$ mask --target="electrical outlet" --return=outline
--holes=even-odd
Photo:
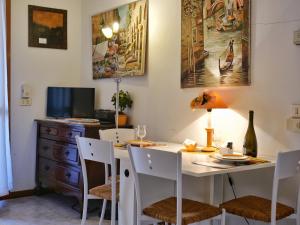
[[[296,45],[300,45],[300,30],[296,31],[294,31],[294,42]]]
[[[291,116],[294,118],[300,118],[300,105],[298,104],[293,104],[291,108],[292,114]]]
[[[20,106],[31,106],[32,104],[32,99],[30,98],[21,98],[20,100],[20,104],[19,102]]]

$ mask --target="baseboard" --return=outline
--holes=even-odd
[[[34,195],[35,191],[36,190],[24,190],[22,191],[10,192],[9,195],[4,196],[0,197],[0,200],[5,200],[18,198],[30,196]]]

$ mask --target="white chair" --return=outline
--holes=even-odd
[[[87,138],[76,136],[76,140],[79,152],[82,169],[83,178],[84,186],[84,193],[83,212],[81,225],[84,225],[86,221],[87,215],[88,199],[103,199],[103,202],[99,225],[102,225],[103,223],[107,200],[112,200],[111,215],[111,225],[116,225],[116,209],[117,199],[119,191],[119,187],[116,181],[116,161],[114,157],[114,150],[112,142],[94,139]],[[85,160],[89,160],[104,163],[105,167],[105,184],[88,190],[88,180]],[[111,182],[109,182],[109,170],[108,166],[110,165],[111,169]]]
[[[125,144],[126,142],[127,141],[135,139],[135,130],[133,129],[118,128],[120,129],[115,129],[99,130],[100,139],[102,140],[106,140],[111,141],[115,144]]]
[[[167,223],[181,225],[193,224],[202,221],[213,219],[219,219],[222,213],[221,219],[222,225],[225,225],[225,214],[217,207],[191,200],[182,198],[182,153],[180,152],[176,153],[144,148],[132,147],[129,146],[129,153],[134,173],[137,202],[137,225],[141,225],[141,222],[145,216],[153,218]],[[171,180],[176,182],[176,197],[172,197],[162,200],[144,208],[143,207],[143,197],[141,194],[140,175],[144,175],[142,174]]]
[[[300,172],[300,150],[288,152],[280,153],[279,152],[278,156],[274,174],[272,196],[272,200],[270,200],[255,196],[247,196],[235,199],[221,204],[221,207],[225,209],[227,213],[233,214],[242,217],[255,220],[260,221],[267,223],[271,225],[276,225],[276,221],[288,218],[296,219],[298,225],[300,225],[300,187],[298,182],[298,190],[297,207],[296,214],[293,208],[283,204],[277,203],[278,193],[278,187],[280,180],[297,176],[299,176]]]

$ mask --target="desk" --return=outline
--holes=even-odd
[[[192,177],[195,178],[208,177],[210,181],[209,185],[210,191],[210,198],[209,200],[211,204],[219,204],[222,199],[223,192],[223,188],[219,188],[222,184],[223,174],[246,171],[259,169],[273,167],[275,166],[275,159],[270,157],[263,157],[271,162],[250,165],[246,165],[233,167],[225,169],[221,169],[204,166],[196,165],[191,162],[198,160],[209,161],[209,154],[199,153],[193,153],[183,152],[182,157],[182,172],[184,176]],[[120,199],[119,218],[120,224],[125,225],[134,225],[135,212],[134,189],[134,179],[132,175],[132,171],[128,151],[125,149],[115,148],[115,157],[120,159]],[[177,152],[181,150],[183,146],[181,144],[167,143],[162,143],[162,145],[155,146],[150,148],[164,151]],[[153,179],[152,184],[156,182],[163,190],[163,185],[157,180]],[[217,185],[214,184],[218,181],[218,190],[215,188]],[[149,177],[146,179],[150,179]]]

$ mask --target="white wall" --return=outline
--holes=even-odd
[[[11,104],[11,136],[13,165],[14,185],[14,191],[31,189],[35,187],[35,183],[36,131],[34,124],[34,119],[39,118],[45,118],[46,87],[51,85],[64,86],[80,86],[81,54],[81,0],[53,0],[49,1],[37,0],[12,0],[12,63]],[[64,9],[68,10],[68,50],[46,49],[28,47],[28,4],[48,7]],[[21,85],[24,83],[29,84],[32,88],[33,105],[29,107],[22,107],[18,105],[19,100],[21,93]]]
[[[248,110],[252,108],[255,112],[255,121],[259,150],[259,154],[275,155],[280,150],[300,148],[300,140],[299,135],[287,131],[285,127],[286,119],[290,114],[290,105],[294,103],[300,103],[300,94],[299,90],[300,78],[300,46],[293,45],[293,31],[300,28],[300,0],[252,0],[252,86],[246,87],[214,88],[219,92],[223,94],[230,105],[230,110],[215,111],[213,117],[216,130],[216,136],[223,141],[233,141],[236,149],[241,150],[243,138],[247,128]],[[205,112],[191,112],[189,105],[191,99],[204,90],[199,88],[189,89],[180,89],[180,8],[180,0],[149,0],[149,31],[147,76],[123,79],[121,87],[132,93],[134,100],[134,106],[131,111],[133,124],[145,123],[148,127],[148,138],[181,142],[187,137],[194,139],[203,144],[205,140],[204,128],[206,124],[206,117]],[[81,82],[82,86],[93,86],[97,88],[97,106],[103,108],[111,108],[110,98],[116,88],[112,80],[92,81],[91,42],[91,16],[129,2],[129,0],[116,0],[104,1],[90,0],[83,2],[83,38],[83,59]],[[269,197],[273,170],[262,170],[247,173],[242,176],[238,174],[234,175],[238,194],[255,193]],[[294,204],[295,202],[294,196],[289,194],[294,187],[291,182],[286,185],[280,195],[281,200]],[[231,193],[228,189],[226,198],[232,198]]]

